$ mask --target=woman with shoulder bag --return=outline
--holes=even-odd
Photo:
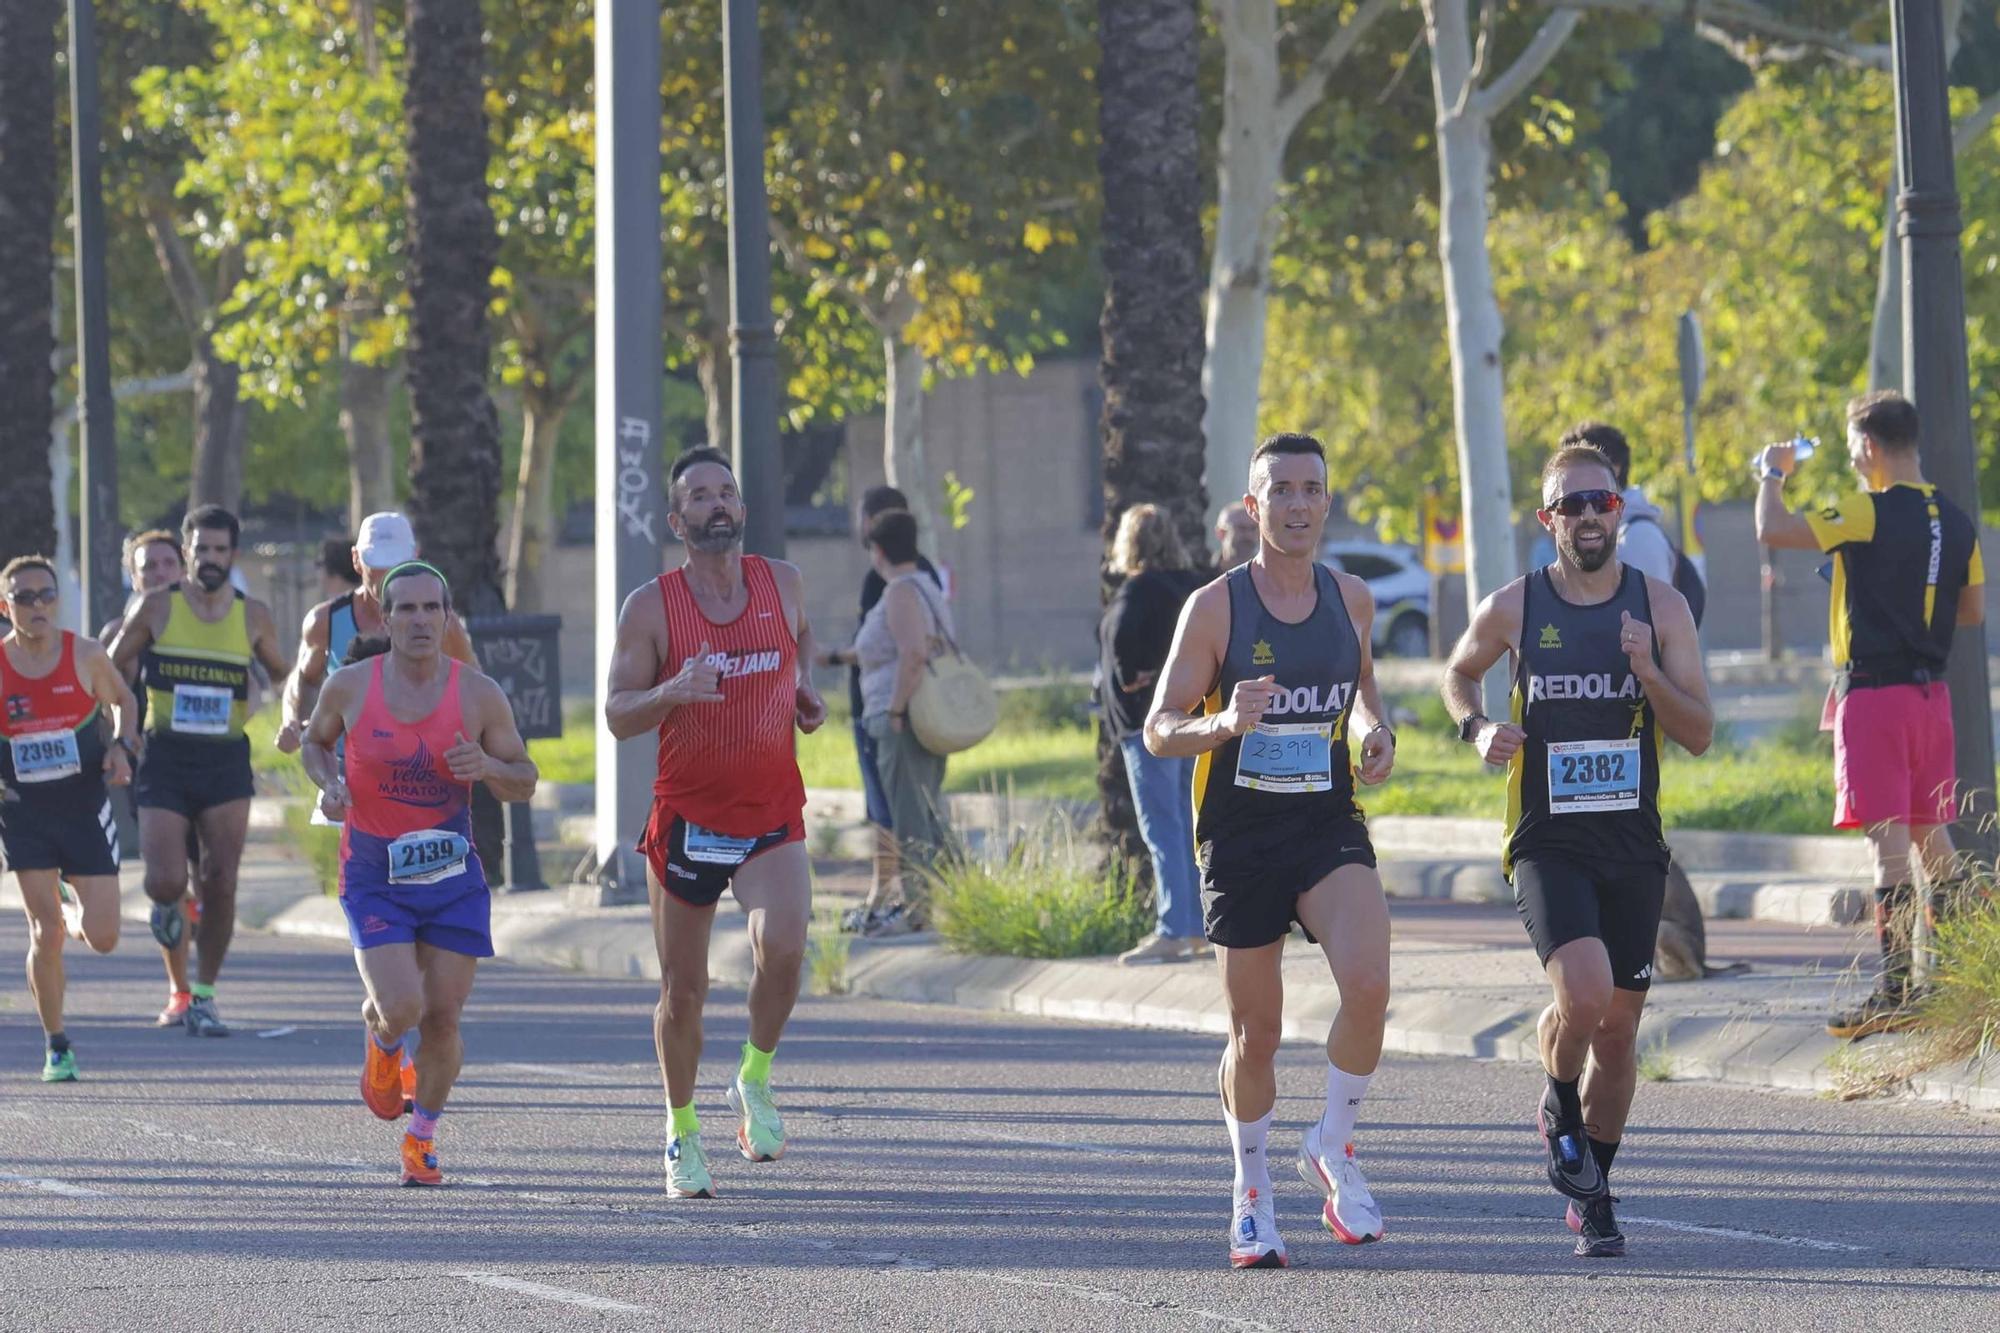
[[[865,929],[871,935],[903,933],[921,927],[924,880],[950,839],[941,790],[947,760],[925,748],[910,725],[909,708],[930,661],[954,634],[949,610],[938,590],[918,569],[916,520],[908,512],[894,511],[880,514],[867,529],[866,542],[874,567],[887,584],[882,597],[863,621],[853,647],[859,668],[865,730],[876,743],[878,764],[902,858],[900,907],[890,907]]]

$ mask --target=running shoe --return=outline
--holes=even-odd
[[[397,1120],[403,1113],[404,1099],[400,1066],[400,1052],[384,1052],[370,1033],[364,1030],[365,1057],[359,1083],[362,1100],[372,1113],[382,1120]]]
[[[73,1050],[66,1050],[59,1055],[53,1052],[48,1052],[46,1063],[42,1071],[42,1082],[49,1083],[78,1081],[78,1073]]]
[[[180,902],[162,903],[155,902],[150,909],[149,922],[153,936],[162,948],[171,950],[178,947],[184,937],[186,923]]]
[[[737,1139],[742,1157],[753,1162],[775,1161],[783,1156],[787,1145],[782,1119],[771,1097],[768,1083],[746,1082],[738,1073],[724,1092],[728,1103],[741,1119]]]
[[[714,1198],[715,1194],[704,1151],[697,1135],[690,1134],[670,1140],[665,1152],[666,1190],[671,1196],[679,1198]]]
[[[876,912],[864,925],[860,933],[866,938],[883,938],[911,934],[919,928],[914,918],[901,903]]]
[[[1287,1251],[1275,1225],[1274,1209],[1271,1201],[1252,1188],[1236,1203],[1229,1234],[1231,1263],[1235,1269],[1288,1267]]]
[[[191,1036],[216,1037],[229,1037],[232,1031],[220,1018],[212,997],[191,997],[183,1019],[185,1031]]]
[[[1626,1240],[1617,1225],[1612,1205],[1618,1202],[1617,1197],[1608,1193],[1581,1205],[1574,1201],[1569,1202],[1565,1219],[1569,1229],[1579,1236],[1574,1253],[1583,1258],[1623,1257],[1626,1252]]]
[[[186,1014],[192,998],[189,992],[177,991],[170,993],[169,1000],[156,1019],[156,1026],[163,1028],[184,1026]]]
[[[1899,1031],[1913,1026],[1918,1018],[1905,995],[1878,988],[1858,1004],[1830,1015],[1825,1027],[1829,1034],[1842,1040],[1858,1040],[1877,1033]]]
[[[442,1186],[443,1182],[439,1160],[433,1140],[422,1140],[406,1132],[401,1145],[401,1165],[400,1182],[403,1187],[422,1186]]]
[[[1339,1154],[1327,1156],[1319,1123],[1310,1125],[1302,1138],[1297,1167],[1303,1180],[1326,1197],[1321,1219],[1326,1229],[1345,1244],[1358,1245],[1381,1239],[1385,1232],[1382,1215],[1356,1162],[1351,1142]]]
[[[1119,955],[1118,962],[1125,966],[1140,966],[1186,960],[1196,955],[1188,940],[1156,933],[1147,937],[1131,949]]]
[[[57,884],[61,913],[69,936],[79,941],[84,941],[82,905],[73,887],[66,881],[59,878]]]
[[[1565,1122],[1548,1107],[1546,1091],[1536,1107],[1536,1124],[1549,1156],[1547,1175],[1552,1186],[1559,1192],[1573,1199],[1587,1202],[1605,1192],[1605,1183],[1594,1156],[1588,1147],[1583,1125]]]

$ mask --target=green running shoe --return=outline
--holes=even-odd
[[[738,1073],[726,1090],[726,1099],[741,1121],[737,1138],[739,1149],[743,1157],[752,1162],[776,1161],[783,1156],[787,1146],[783,1121],[771,1097],[768,1083],[746,1081]]]
[[[78,1081],[78,1071],[73,1050],[66,1050],[59,1055],[53,1052],[48,1053],[47,1060],[42,1072],[42,1081],[49,1083]]]
[[[704,1152],[697,1134],[688,1134],[671,1140],[666,1148],[664,1160],[667,1193],[676,1198],[714,1198],[714,1191]]]

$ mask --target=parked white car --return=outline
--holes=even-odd
[[[1423,565],[1420,552],[1415,547],[1354,540],[1329,540],[1322,546],[1321,563],[1365,580],[1377,604],[1371,644],[1377,653],[1395,656],[1424,657],[1430,654],[1429,616],[1432,578]]]

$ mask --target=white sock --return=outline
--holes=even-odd
[[[1234,1150],[1234,1194],[1240,1200],[1248,1189],[1256,1189],[1262,1198],[1271,1198],[1272,1187],[1267,1158],[1267,1141],[1272,1119],[1272,1112],[1255,1121],[1239,1121],[1225,1111],[1225,1118]]]
[[[1352,1138],[1360,1106],[1373,1076],[1346,1073],[1329,1062],[1327,1103],[1320,1122],[1322,1152],[1332,1156],[1340,1155]]]

